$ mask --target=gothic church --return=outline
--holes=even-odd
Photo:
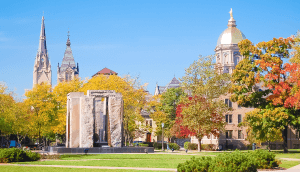
[[[52,75],[51,66],[48,53],[47,51],[46,40],[44,17],[43,15],[42,19],[41,30],[40,35],[39,46],[37,54],[35,60],[33,74],[33,88],[36,84],[47,83],[51,85],[52,85]],[[77,62],[77,68],[75,62],[75,61],[73,57],[72,51],[70,46],[71,44],[69,37],[69,31],[68,33],[68,37],[66,45],[67,46],[64,55],[64,56],[61,67],[58,63],[57,76],[57,83],[59,83],[65,81],[69,81],[73,79],[74,78],[79,76],[79,67]]]

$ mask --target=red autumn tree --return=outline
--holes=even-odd
[[[181,137],[186,138],[190,136],[194,136],[195,134],[195,133],[190,131],[188,128],[188,127],[182,125],[182,104],[180,104],[177,106],[176,113],[176,118],[174,126],[173,124],[172,132],[174,133],[171,133],[177,137],[177,138]]]

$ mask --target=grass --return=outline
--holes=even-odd
[[[98,166],[121,167],[135,167],[158,168],[177,168],[178,164],[190,159],[193,155],[187,155],[165,154],[98,154],[96,155],[63,155],[60,160],[46,161],[24,162],[20,162],[17,164],[25,164],[48,165],[64,165],[85,166]]]
[[[292,167],[300,164],[300,161],[289,161],[281,160],[282,164],[278,165],[281,167],[286,168],[291,168]]]
[[[132,172],[130,171],[137,172],[149,172],[151,171],[139,170],[131,170],[107,169],[88,169],[72,168],[68,168],[50,167],[35,167],[17,166],[1,166],[1,172],[26,172],[30,171],[47,172],[84,172],[121,172]]]
[[[291,149],[290,148],[289,153],[283,153],[283,152],[282,150],[278,151],[271,151],[274,152],[276,154],[276,158],[287,158],[300,159],[300,150],[298,149]]]
[[[157,168],[177,168],[177,164],[184,162],[194,156],[198,157],[201,156],[213,156],[219,154],[223,152],[202,152],[200,153],[193,153],[194,155],[184,153],[178,154],[173,153],[163,154],[90,154],[86,155],[82,154],[78,155],[62,155],[60,160],[43,161],[29,162],[20,162],[16,164],[24,164],[47,165],[61,165],[84,166],[97,166],[120,167],[134,167]],[[281,151],[273,151],[276,155],[276,159],[283,158],[289,158],[300,159],[300,150],[290,150],[291,153],[285,154]],[[283,164],[280,164],[280,167],[289,168],[294,166],[300,164],[300,161],[291,161],[281,160]]]

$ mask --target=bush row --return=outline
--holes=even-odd
[[[227,171],[236,172],[244,171],[247,172],[255,172],[259,169],[269,169],[274,167],[278,167],[281,162],[275,159],[275,154],[271,152],[264,150],[257,150],[245,153],[241,152],[237,150],[231,153],[224,153],[220,154],[215,157],[203,157],[197,158],[193,157],[185,162],[181,163],[177,166],[177,172],[195,172],[193,171],[201,172],[229,172]]]
[[[198,148],[198,144],[194,143],[186,142],[184,144],[184,148],[190,150],[197,150]],[[214,147],[214,145],[212,144],[201,144],[201,150],[215,150]]]
[[[172,151],[172,148],[174,148],[174,150],[179,150],[180,148],[180,146],[176,143],[169,143],[169,147]],[[157,149],[162,149],[162,143],[158,143],[156,141],[153,145],[154,148]],[[164,149],[167,149],[167,143],[164,143]]]
[[[29,151],[25,151],[20,149],[14,148],[8,148],[10,149],[5,148],[4,149],[0,149],[0,163],[18,162],[29,161],[36,161],[40,159],[41,158],[40,154]]]

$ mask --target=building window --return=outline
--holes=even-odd
[[[226,130],[226,137],[227,139],[231,139],[232,137],[232,132],[234,131],[230,130]]]
[[[225,115],[226,121],[229,125],[230,124],[232,123],[232,115]]]
[[[238,123],[241,123],[242,121],[242,115],[240,114],[238,114]]]
[[[230,99],[225,99],[225,104],[229,107],[231,108],[232,106],[232,101],[231,103]]]
[[[238,104],[238,108],[242,108],[241,105]]]
[[[243,135],[242,130],[238,130],[238,139],[243,139]]]

